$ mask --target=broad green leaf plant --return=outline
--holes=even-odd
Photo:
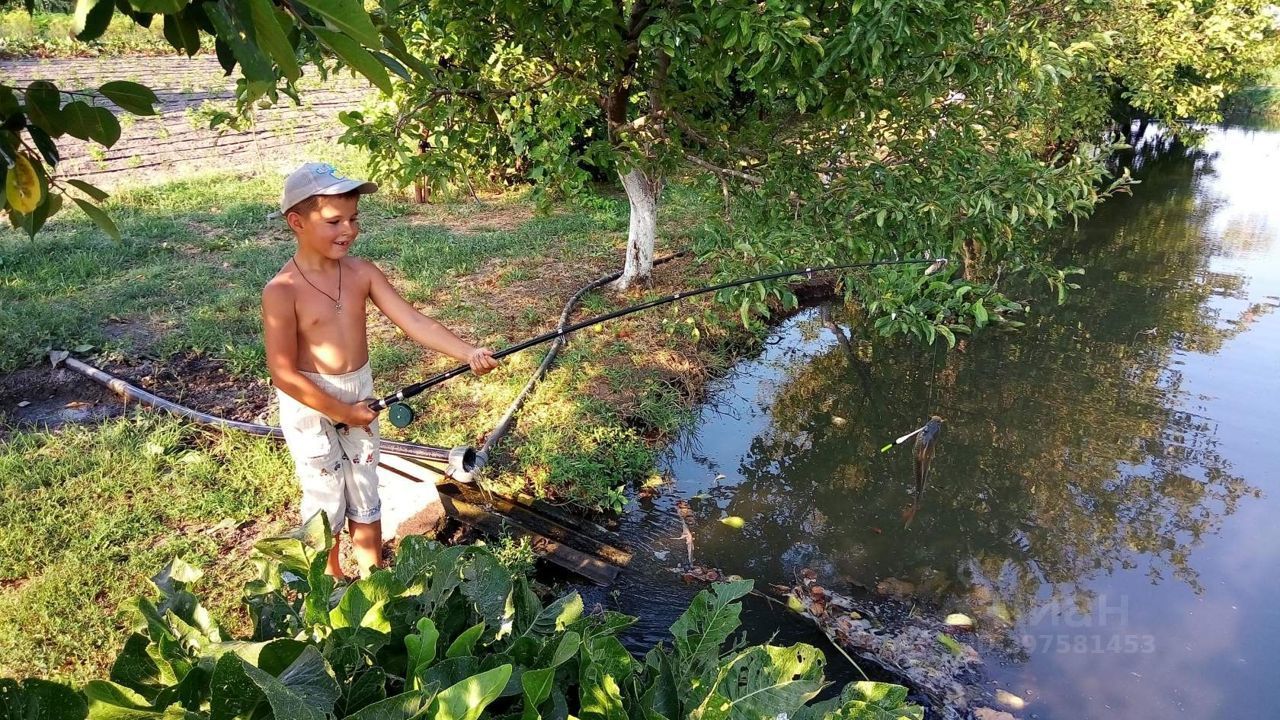
[[[296,533],[259,542],[254,556],[261,575],[244,589],[254,630],[250,638],[232,638],[208,615],[191,589],[202,573],[177,559],[152,579],[159,598],[139,598],[132,607],[133,623],[108,679],[92,681],[78,689],[39,679],[0,679],[0,717],[57,720],[328,720],[478,720],[485,718],[616,720],[761,720],[782,717],[810,719],[923,720],[923,709],[908,702],[905,687],[869,682],[849,684],[839,695],[817,704],[810,703],[824,687],[822,652],[811,646],[744,645],[730,640],[739,625],[740,600],[752,587],[750,580],[717,584],[702,592],[672,627],[673,643],[656,645],[641,658],[630,655],[617,636],[636,619],[614,613],[585,614],[582,599],[574,592],[544,604],[523,575],[510,575],[484,546],[446,547],[419,537],[404,538],[394,565],[340,589],[324,573],[329,534],[327,520],[319,515]]]

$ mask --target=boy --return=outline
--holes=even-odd
[[[382,540],[377,475],[379,449],[377,415],[367,406],[374,390],[368,360],[366,305],[369,300],[416,343],[469,364],[474,373],[481,376],[498,366],[489,349],[472,347],[437,322],[422,315],[395,291],[374,263],[348,255],[359,231],[358,196],[378,190],[374,183],[340,177],[329,164],[306,163],[286,178],[280,208],[295,237],[298,250],[262,291],[265,356],[279,398],[281,426],[302,488],[302,520],[323,509],[338,536],[346,519],[361,574],[380,565]],[[337,541],[328,558],[327,574],[343,580]],[[348,426],[337,431],[335,423]]]

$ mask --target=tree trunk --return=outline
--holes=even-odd
[[[624,291],[637,282],[648,283],[652,271],[656,233],[658,200],[663,184],[662,178],[650,179],[640,169],[634,168],[620,176],[630,202],[630,221],[625,263],[622,276],[612,284],[616,290]]]

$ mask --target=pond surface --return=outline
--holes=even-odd
[[[1044,719],[1269,717],[1280,704],[1280,517],[1280,446],[1271,412],[1280,396],[1280,185],[1280,132],[1225,128],[1212,130],[1199,151],[1154,138],[1128,159],[1141,183],[1132,196],[1112,200],[1065,239],[1060,262],[1089,270],[1063,307],[1039,286],[1025,292],[1037,310],[1026,328],[1016,333],[985,333],[951,353],[872,339],[826,309],[808,310],[780,325],[759,357],[743,362],[716,386],[686,436],[664,461],[674,487],[635,506],[624,530],[645,550],[606,603],[643,619],[635,632],[646,641],[658,640],[694,591],[669,571],[686,553],[672,509],[678,499],[691,505],[696,563],[768,582],[789,583],[801,568],[812,568],[830,589],[868,596],[891,586],[908,593],[932,613],[965,612],[978,619],[987,680],[1030,701],[1019,716]],[[915,494],[910,441],[884,454],[879,448],[937,414],[946,420],[925,492]],[[783,614],[757,608],[747,618],[765,631],[830,648]],[[744,519],[741,530],[717,522],[726,515]]]

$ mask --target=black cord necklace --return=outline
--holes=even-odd
[[[290,259],[299,273],[308,284],[334,302],[336,312],[340,314],[342,311],[341,294],[342,290],[342,267],[340,261],[338,267],[338,294],[336,298],[318,287],[308,279],[301,269],[300,265],[296,261],[296,257]]]

